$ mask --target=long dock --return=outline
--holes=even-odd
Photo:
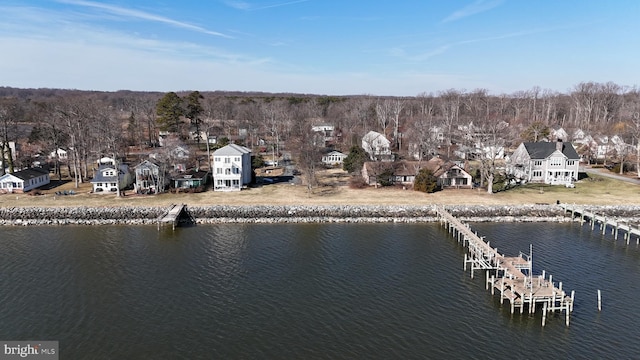
[[[573,291],[569,297],[562,288],[562,281],[556,287],[551,274],[547,280],[545,270],[539,275],[532,274],[532,253],[528,255],[521,253],[516,257],[507,257],[499,253],[497,248],[492,248],[489,242],[476,234],[469,226],[452,215],[443,206],[436,206],[436,213],[439,220],[457,240],[462,245],[468,249],[468,253],[465,253],[464,266],[465,272],[469,264],[472,279],[476,270],[485,270],[486,278],[486,288],[491,287],[491,293],[499,292],[501,305],[507,299],[510,304],[510,310],[512,314],[519,308],[520,313],[525,313],[525,305],[529,314],[534,314],[537,307],[542,307],[543,313],[541,326],[545,326],[547,312],[565,311],[565,322],[568,327],[570,314],[573,310],[575,291]]]
[[[619,220],[613,217],[607,217],[603,215],[599,215],[580,206],[564,204],[558,205],[566,211],[564,212],[570,212],[573,220],[577,215],[580,219],[580,224],[582,225],[586,222],[590,224],[591,230],[595,230],[598,225],[603,235],[606,233],[607,227],[611,230],[611,234],[614,235],[614,239],[617,240],[620,232],[623,231],[623,238],[628,245],[633,234],[636,238],[636,243],[640,245],[640,229],[636,223],[635,227],[633,224]]]
[[[175,204],[171,204],[169,208],[165,214],[161,215],[158,219],[158,227],[165,224],[171,224],[174,231],[178,223],[180,216],[187,206],[184,204],[179,205]]]

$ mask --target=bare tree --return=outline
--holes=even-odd
[[[3,99],[0,102],[0,175],[5,175],[5,166],[8,165],[10,174],[14,172],[14,158],[15,154],[12,153],[12,149],[9,145],[10,141],[15,141],[17,137],[17,129],[18,118],[22,111],[21,107],[17,99],[13,98]]]

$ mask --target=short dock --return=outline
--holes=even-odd
[[[174,231],[178,223],[180,217],[184,210],[186,212],[186,205],[184,204],[179,205],[175,204],[171,204],[169,208],[165,214],[161,215],[158,219],[158,229],[162,225],[167,224],[171,224]]]
[[[636,243],[640,245],[640,229],[637,224],[633,224],[619,220],[613,217],[609,217],[592,212],[583,207],[574,205],[560,204],[559,206],[565,210],[565,212],[570,212],[573,220],[576,216],[580,218],[580,224],[582,225],[586,222],[590,224],[591,230],[595,230],[598,225],[603,235],[606,233],[607,227],[611,230],[611,234],[613,235],[615,240],[617,240],[621,231],[623,232],[623,238],[629,245],[632,234],[636,239]]]
[[[568,327],[570,314],[573,310],[575,291],[569,297],[562,288],[562,281],[556,287],[551,275],[547,278],[544,270],[541,275],[532,275],[532,255],[521,254],[516,257],[507,257],[501,254],[481,237],[468,226],[448,212],[444,207],[436,206],[436,212],[440,221],[456,239],[460,243],[468,249],[464,261],[464,270],[469,264],[472,279],[476,270],[485,270],[486,278],[486,289],[490,286],[492,295],[499,291],[501,304],[507,299],[510,304],[510,308],[512,315],[518,308],[521,314],[525,312],[525,305],[529,314],[534,314],[537,307],[543,307],[542,326],[545,326],[547,312],[565,311],[565,322]]]

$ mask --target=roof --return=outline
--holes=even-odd
[[[365,142],[382,141],[380,142],[389,143],[391,142],[382,134],[374,131],[369,131],[368,133],[364,135],[362,140]]]
[[[173,180],[190,179],[204,179],[209,173],[208,171],[204,171],[200,170],[201,171],[190,170],[190,171],[183,173],[178,174],[170,178]]]
[[[144,160],[139,164],[135,166],[134,165],[134,169],[145,168],[151,167],[155,168],[159,168],[159,165],[156,163],[152,161],[148,160]]]
[[[247,148],[236,144],[229,144],[213,152],[214,156],[228,156],[243,155],[251,152],[252,151]]]
[[[49,172],[41,168],[30,168],[24,170],[18,171],[11,174],[12,175],[20,179],[25,181],[30,179],[37,178],[46,174]]]
[[[556,142],[525,142],[523,144],[525,148],[531,159],[544,159],[548,157],[552,154],[557,150],[556,146]],[[562,153],[569,159],[574,159],[578,160],[579,158],[578,154],[573,146],[570,142],[562,142]]]
[[[103,175],[105,170],[113,170],[115,173],[115,166],[106,164],[104,165],[100,165],[95,173],[94,178],[90,181],[91,183],[108,182],[114,182],[118,181],[120,174],[124,174],[128,170],[128,166],[125,164],[120,164],[119,169],[119,173],[118,175],[107,176]]]
[[[337,155],[346,157],[347,155],[341,152],[335,150],[333,151],[332,151],[324,155],[325,156],[337,156]]]
[[[372,167],[379,163],[379,166],[383,166],[393,168],[393,174],[396,176],[412,176],[417,174],[419,170],[425,168],[430,170],[437,178],[453,167],[457,165],[452,162],[446,162],[439,158],[434,157],[428,161],[400,161],[391,163],[381,162],[365,162],[364,166],[366,166],[369,173],[375,173]]]

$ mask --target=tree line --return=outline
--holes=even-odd
[[[77,182],[85,181],[90,175],[90,162],[101,156],[122,156],[134,149],[142,151],[156,145],[160,131],[176,133],[184,141],[198,143],[202,136],[190,137],[192,133],[226,136],[235,135],[240,144],[254,149],[266,146],[279,153],[285,148],[299,158],[302,165],[311,169],[318,163],[325,146],[311,130],[311,126],[324,123],[333,125],[336,129],[331,147],[346,152],[361,144],[362,136],[372,130],[385,135],[392,143],[392,148],[399,158],[426,157],[436,154],[453,159],[452,146],[503,146],[511,148],[523,141],[537,141],[544,137],[551,126],[561,126],[570,134],[578,128],[591,135],[619,136],[629,142],[637,144],[640,137],[640,91],[635,87],[626,87],[613,83],[584,82],[576,85],[565,93],[535,87],[509,94],[494,95],[485,89],[466,90],[454,89],[405,97],[363,95],[345,96],[194,91],[165,93],[124,91],[110,92],[49,89],[32,89],[0,88],[0,158],[8,159],[0,171],[28,167],[38,155],[43,156],[59,148],[70,149],[69,166]],[[488,157],[483,159],[482,172],[488,180],[495,173],[495,163]],[[20,156],[13,163],[8,144],[13,141],[20,143]]]

